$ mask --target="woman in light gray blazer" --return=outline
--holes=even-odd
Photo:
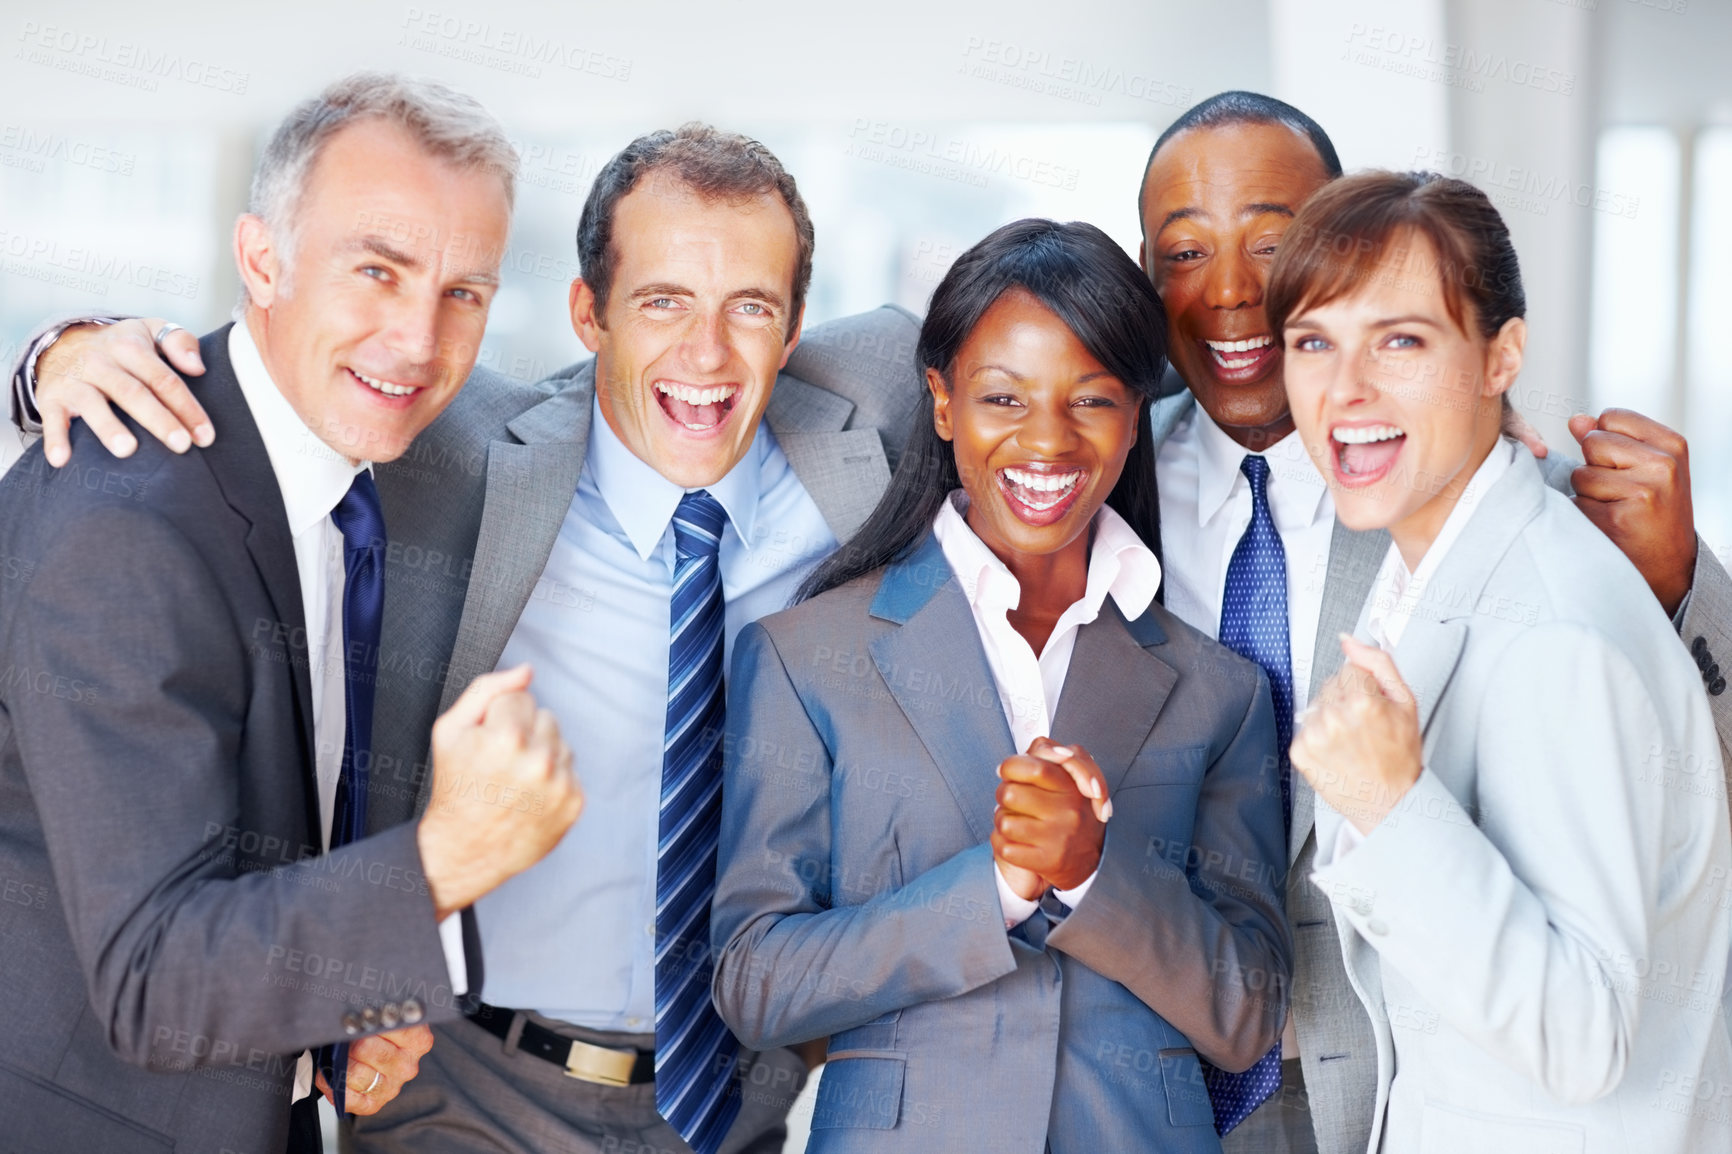
[[[1700,677],[1637,571],[1565,497],[1547,489],[1529,452],[1499,436],[1505,395],[1521,366],[1525,329],[1521,276],[1507,230],[1486,197],[1471,185],[1429,174],[1362,173],[1324,188],[1289,228],[1271,275],[1266,308],[1285,341],[1285,377],[1298,429],[1331,485],[1339,520],[1355,530],[1386,528],[1393,540],[1341,672],[1301,718],[1291,757],[1320,795],[1315,881],[1332,900],[1349,975],[1374,1019],[1380,1079],[1372,1146],[1389,1152],[1480,1151],[1661,1154],[1732,1150],[1732,1050],[1720,1004],[1728,953],[1727,881],[1732,860],[1717,738]]]
[[[919,345],[930,394],[888,494],[858,535],[808,583],[809,599],[740,633],[731,675],[720,873],[711,919],[717,956],[713,993],[723,1019],[750,1048],[830,1037],[809,1147],[815,1151],[1218,1151],[1200,1059],[1242,1071],[1270,1052],[1284,1019],[1289,940],[1280,907],[1285,838],[1269,690],[1260,670],[1172,617],[1155,601],[1160,575],[1147,405],[1162,372],[1164,321],[1148,280],[1111,240],[1092,226],[1027,220],[1001,229],[962,256],[935,292]]]

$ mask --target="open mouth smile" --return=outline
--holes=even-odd
[[[1256,379],[1273,363],[1279,351],[1272,336],[1266,334],[1245,339],[1228,341],[1202,340],[1210,364],[1219,380],[1230,383],[1243,383]]]
[[[997,471],[997,479],[1011,511],[1019,520],[1036,527],[1050,525],[1060,520],[1068,513],[1080,494],[1087,472],[1079,467],[1042,463],[1003,467]]]
[[[1333,447],[1336,481],[1346,487],[1361,487],[1375,483],[1389,474],[1405,445],[1406,433],[1396,426],[1381,423],[1338,424],[1329,431]]]
[[[724,425],[736,404],[741,390],[738,384],[699,386],[659,379],[653,386],[659,406],[672,422],[691,432],[710,433]]]
[[[424,386],[399,383],[361,373],[353,368],[345,368],[350,376],[358,383],[380,397],[399,402],[406,402],[422,390]]]

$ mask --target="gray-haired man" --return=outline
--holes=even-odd
[[[394,459],[450,402],[471,369],[509,226],[516,157],[495,122],[474,102],[439,86],[363,74],[333,86],[283,122],[261,166],[253,211],[236,222],[235,251],[247,297],[241,320],[204,338],[203,403],[225,431],[221,443],[179,456],[152,442],[121,463],[83,429],[72,438],[64,468],[51,469],[34,448],[4,477],[0,537],[8,578],[0,583],[0,820],[0,1018],[0,1109],[7,1151],[319,1150],[313,1083],[358,1114],[378,1109],[397,1093],[431,1043],[426,1024],[456,1018],[479,981],[478,954],[456,913],[548,852],[583,804],[555,721],[526,694],[527,669],[478,680],[431,728],[434,803],[419,821],[366,836],[379,644],[382,568],[390,549],[369,465]]]

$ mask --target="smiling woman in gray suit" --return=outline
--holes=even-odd
[[[1372,172],[1341,180],[1319,192],[1290,227],[1272,272],[1266,306],[1286,345],[1286,382],[1300,435],[1328,478],[1341,522],[1356,530],[1387,528],[1393,541],[1354,638],[1342,638],[1348,663],[1304,715],[1291,757],[1319,794],[1315,880],[1333,904],[1348,972],[1377,1033],[1379,1084],[1371,1147],[1389,1152],[1687,1152],[1732,1150],[1732,1051],[1719,1002],[1729,949],[1725,889],[1731,860],[1717,736],[1699,675],[1637,571],[1565,497],[1547,489],[1529,452],[1499,436],[1504,395],[1520,369],[1526,329],[1520,273],[1507,229],[1483,192],[1434,174]]]
[[[1090,225],[1025,220],[1001,229],[962,256],[935,292],[918,347],[930,392],[888,494],[858,535],[807,584],[809,599],[740,633],[731,676],[719,882],[713,908],[716,1006],[744,1043],[755,1048],[830,1036],[813,1122],[812,1151],[1218,1151],[1198,1057],[1242,1071],[1268,1053],[1284,1020],[1289,941],[1280,906],[1285,844],[1269,690],[1261,671],[1168,614],[1155,600],[1160,574],[1147,405],[1163,369],[1161,306],[1145,278],[1108,237]]]

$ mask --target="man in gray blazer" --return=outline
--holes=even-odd
[[[427,723],[481,673],[526,660],[536,665],[538,693],[580,743],[590,810],[581,832],[479,913],[490,1001],[467,1020],[441,1025],[410,1094],[354,1128],[358,1149],[469,1150],[484,1131],[515,1148],[546,1150],[686,1149],[687,1143],[664,1119],[667,1018],[654,995],[666,958],[689,958],[689,977],[708,989],[707,890],[699,928],[659,926],[657,819],[670,686],[670,605],[678,560],[679,508],[694,491],[711,492],[726,513],[718,545],[728,638],[749,620],[782,607],[807,568],[857,529],[886,485],[903,426],[895,423],[924,387],[913,366],[914,319],[889,307],[799,339],[812,242],[810,221],[792,180],[760,144],[696,125],[635,140],[600,173],[578,229],[583,276],[571,289],[573,324],[596,358],[529,385],[478,368],[454,404],[399,460],[378,469],[378,487],[392,532],[368,821],[377,829],[415,818],[427,805]],[[701,1149],[776,1150],[806,1066],[791,1050],[713,1057],[705,1088],[738,1105],[731,1129],[699,1121],[691,1144]],[[134,321],[93,334],[77,329],[42,363],[44,404],[53,404],[56,357],[90,366],[104,347],[156,360],[148,336],[130,353]]]
[[[433,784],[439,799],[421,821],[367,837],[356,827],[370,746],[369,688],[384,536],[367,461],[350,456],[353,443],[384,461],[446,406],[470,368],[508,232],[516,152],[475,102],[439,86],[363,73],[298,106],[273,137],[234,243],[248,297],[242,321],[205,338],[206,404],[227,433],[219,445],[180,456],[153,442],[123,462],[81,428],[61,470],[32,448],[0,482],[0,548],[8,573],[0,591],[0,873],[8,900],[0,904],[0,1112],[8,1151],[317,1151],[312,1045],[343,1044],[318,1062],[317,1084],[360,1113],[389,1100],[429,1044],[426,1023],[455,1018],[480,978],[479,955],[452,915],[556,844],[581,806],[563,743],[511,672],[478,686],[439,721]],[[477,242],[465,253],[405,243],[385,220]]]

